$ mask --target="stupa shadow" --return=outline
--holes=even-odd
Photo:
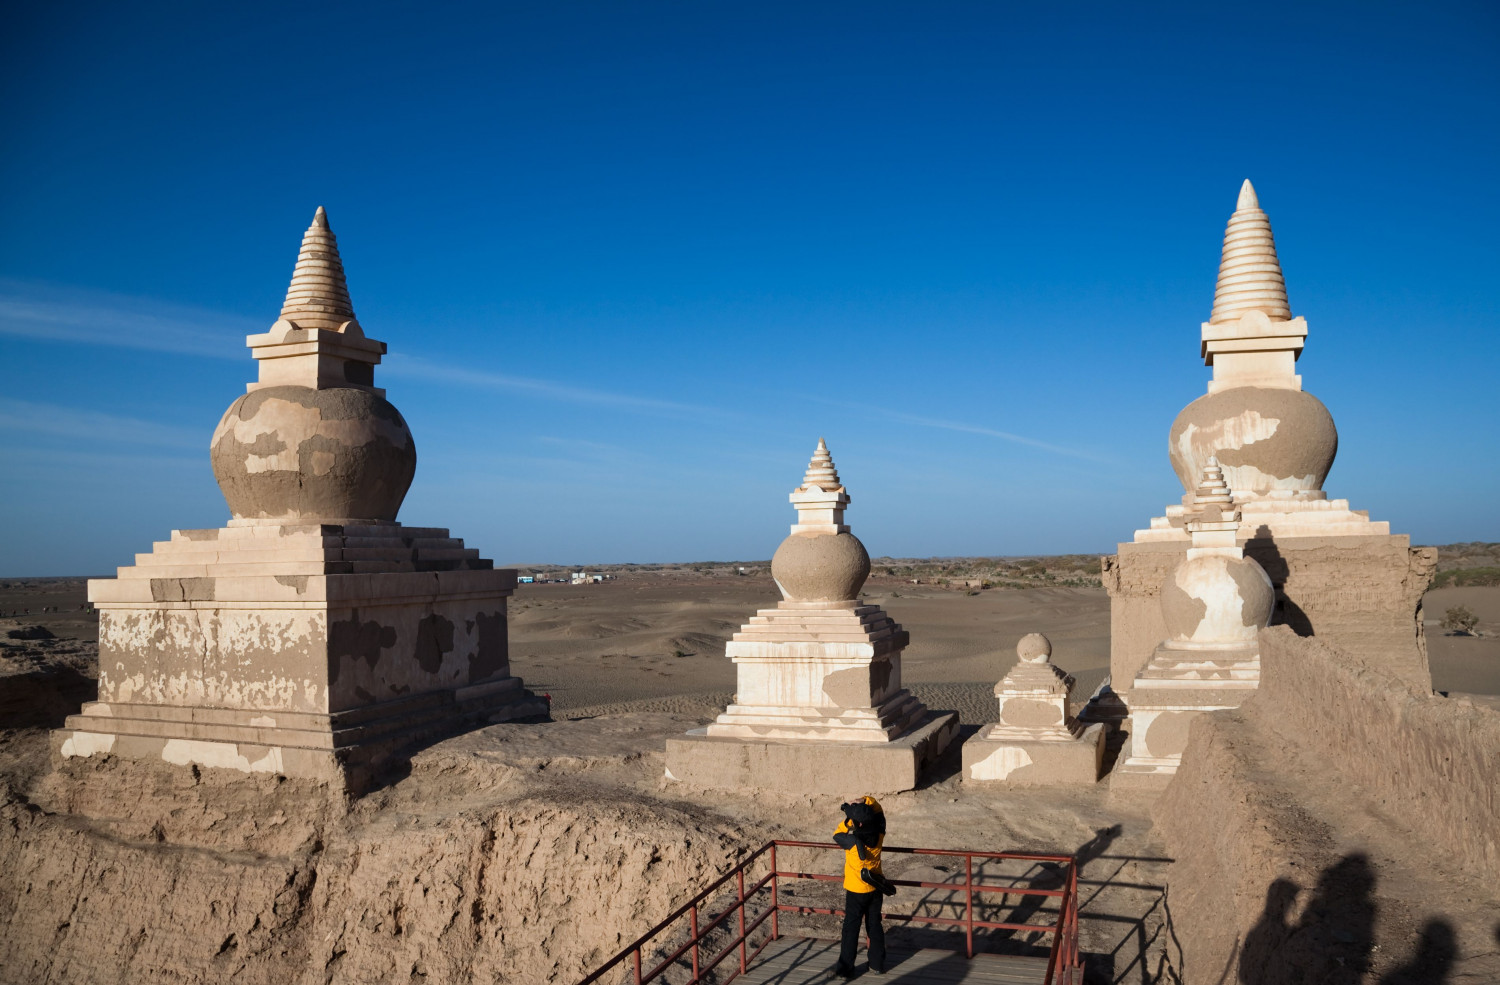
[[[1308,637],[1315,635],[1310,616],[1294,601],[1287,597],[1284,588],[1290,574],[1290,564],[1279,548],[1269,526],[1262,523],[1245,546],[1245,553],[1256,560],[1271,579],[1276,591],[1276,606],[1270,625],[1283,624],[1289,626],[1298,636]]]
[[[983,726],[977,725],[968,725],[960,723],[956,737],[933,764],[923,774],[914,790],[919,792],[930,789],[959,776],[962,770],[962,745]]]

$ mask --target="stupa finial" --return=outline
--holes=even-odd
[[[1285,285],[1268,216],[1260,207],[1253,185],[1246,178],[1240,191],[1235,212],[1230,217],[1225,232],[1210,324],[1236,321],[1252,309],[1263,312],[1268,319],[1287,321],[1291,316]]]
[[[809,463],[801,486],[798,491],[807,491],[813,489],[820,489],[826,492],[842,491],[843,488],[824,438],[820,437],[817,447]]]
[[[340,330],[342,326],[355,319],[335,236],[329,225],[325,209],[319,206],[304,236],[280,317],[304,329]]]

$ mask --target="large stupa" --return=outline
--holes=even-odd
[[[901,657],[909,635],[879,607],[858,598],[871,569],[867,551],[843,520],[850,499],[825,443],[821,438],[800,484],[789,496],[799,518],[772,558],[772,574],[784,598],[775,608],[761,610],[726,644],[726,654],[737,666],[736,698],[712,724],[667,742],[666,777],[706,787],[774,790],[806,794],[855,790],[878,793],[911,789],[958,732],[956,712],[931,712],[901,684]]]
[[[509,670],[507,601],[517,583],[514,570],[499,570],[442,528],[405,527],[395,519],[414,475],[417,451],[407,424],[373,379],[387,345],[366,336],[353,312],[338,246],[321,207],[303,239],[284,307],[269,331],[246,339],[260,373],[224,414],[210,444],[213,469],[232,516],[223,529],[179,530],[111,578],[89,581],[89,597],[99,611],[100,695],[53,736],[62,757],[99,754],[321,779],[359,789],[401,747],[478,722],[546,713],[546,703],[527,692]]]
[[[1424,687],[1430,684],[1419,603],[1436,565],[1431,548],[1411,549],[1408,538],[1323,490],[1338,447],[1338,435],[1328,409],[1304,388],[1296,367],[1309,334],[1305,318],[1293,316],[1270,222],[1251,183],[1246,179],[1226,228],[1212,310],[1199,335],[1199,355],[1213,372],[1205,394],[1184,407],[1170,428],[1167,453],[1185,494],[1104,562],[1104,580],[1112,600],[1111,675],[1113,691],[1129,705],[1128,690],[1170,633],[1158,595],[1191,547],[1195,492],[1206,467],[1213,462],[1238,513],[1235,543],[1266,572],[1276,592],[1273,622],[1287,623],[1298,633],[1357,647],[1365,660]]]

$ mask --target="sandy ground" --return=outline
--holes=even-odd
[[[1492,587],[1441,588],[1428,592],[1424,598],[1423,611],[1434,689],[1438,691],[1500,696],[1500,588]],[[1462,636],[1446,635],[1440,625],[1444,614],[1450,607],[1465,606],[1479,617],[1480,636]]]

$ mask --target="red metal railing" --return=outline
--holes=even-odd
[[[726,985],[749,967],[771,941],[780,938],[780,913],[843,915],[843,909],[791,905],[781,902],[780,882],[783,878],[841,882],[842,875],[783,870],[778,864],[778,848],[843,850],[828,842],[773,841],[762,846],[578,984],[590,985],[628,959],[632,961],[634,985],[648,985],[690,952],[692,976],[685,985],[697,985],[727,957],[738,950],[739,964],[720,985]],[[974,930],[983,929],[1046,933],[1052,936],[1045,985],[1073,985],[1083,979],[1078,944],[1078,885],[1076,859],[1070,855],[884,847],[882,853],[964,858],[964,883],[890,879],[893,885],[964,893],[964,915],[962,919],[913,914],[885,913],[884,919],[964,928],[966,956],[974,957]],[[1055,922],[1043,924],[989,921],[975,918],[975,893],[1057,898],[1058,904]],[[1066,867],[1061,888],[1051,889],[974,882],[974,860],[1051,863]],[[689,918],[688,938],[647,971],[643,971],[643,952],[685,915]],[[737,934],[704,964],[701,953],[705,940],[733,916],[737,914]],[[699,907],[723,892],[732,880],[735,886],[733,900],[721,901],[722,912],[710,915],[710,922],[700,928]],[[746,911],[758,893],[769,887],[771,897],[765,909],[747,921]],[[746,888],[746,873],[764,858],[770,864],[766,874]],[[769,918],[771,925],[769,936],[750,952],[749,939]]]

